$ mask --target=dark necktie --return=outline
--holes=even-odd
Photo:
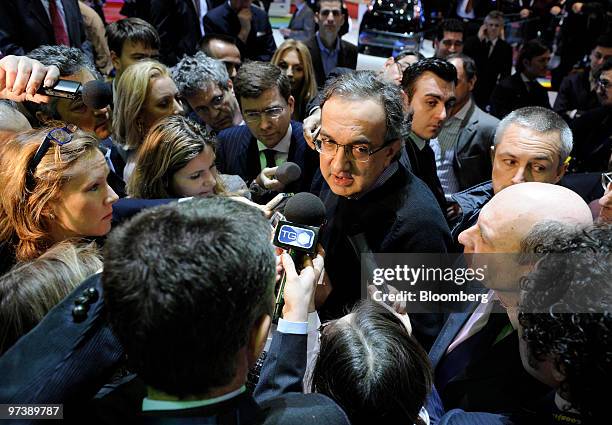
[[[271,168],[276,166],[275,159],[275,151],[270,149],[264,149],[263,151],[266,161],[266,166],[267,168]]]
[[[60,13],[57,6],[56,1],[62,1],[60,0],[49,0],[49,11],[51,19],[52,26],[55,38],[56,44],[70,46],[70,43],[68,34]]]

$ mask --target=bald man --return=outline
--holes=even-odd
[[[430,352],[430,356],[435,372],[435,382],[446,410],[457,408],[470,411],[513,413],[529,407],[531,403],[546,395],[549,389],[530,376],[523,368],[519,354],[517,333],[513,324],[517,307],[520,277],[530,269],[516,262],[529,232],[540,223],[554,221],[565,227],[574,229],[592,224],[592,217],[588,206],[579,195],[564,187],[546,183],[528,182],[508,186],[495,195],[481,210],[477,223],[460,234],[459,241],[464,245],[466,254],[480,254],[472,257],[473,262],[487,266],[485,285],[489,290],[489,300],[495,295],[499,301],[474,305],[471,313],[452,313],[441,331]]]

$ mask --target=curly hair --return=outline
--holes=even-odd
[[[573,408],[580,411],[584,423],[607,423],[607,405],[609,395],[600,389],[612,379],[612,270],[611,266],[612,240],[612,225],[597,225],[568,235],[565,231],[559,238],[551,238],[534,250],[538,253],[545,254],[536,267],[521,283],[523,294],[519,312],[519,321],[523,329],[523,336],[529,351],[529,363],[535,368],[538,362],[552,358],[556,368],[565,376],[560,389]]]

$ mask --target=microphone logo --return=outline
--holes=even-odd
[[[283,224],[280,228],[278,236],[278,241],[284,244],[289,245],[295,248],[310,250],[314,247],[314,242],[316,234],[312,229],[304,228]]]

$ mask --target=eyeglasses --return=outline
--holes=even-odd
[[[243,113],[243,117],[246,122],[253,123],[259,123],[264,115],[267,119],[274,120],[278,119],[281,116],[285,109],[285,107],[277,106],[279,107],[275,107],[269,108],[263,111],[248,111]]]
[[[605,172],[607,173],[602,173],[601,178],[601,183],[604,190],[605,192],[608,188],[608,187],[612,182],[612,172]]]
[[[340,16],[341,12],[341,10],[337,9],[329,10],[331,9],[323,9],[319,12],[322,17],[327,17],[330,13],[336,18]]]
[[[596,83],[596,84],[598,87],[602,87],[605,91],[606,90],[612,86],[612,82],[608,81],[610,80],[602,79],[598,79]]]
[[[358,145],[341,145],[329,140],[323,140],[316,138],[314,142],[316,150],[322,155],[332,157],[336,155],[339,147],[342,147],[346,156],[351,160],[359,162],[369,162],[370,156],[389,146],[394,140],[388,141],[378,148],[373,150],[367,145],[360,144]]]
[[[48,151],[53,143],[59,146],[62,146],[68,143],[72,140],[73,134],[77,129],[76,125],[69,124],[64,127],[52,129],[46,136],[45,138],[28,164],[27,185],[31,190],[34,184],[34,175],[37,167],[40,163],[45,155]]]
[[[457,40],[453,40],[445,39],[440,42],[443,44],[447,47],[456,46],[454,47],[459,47],[463,46],[463,41]]]

